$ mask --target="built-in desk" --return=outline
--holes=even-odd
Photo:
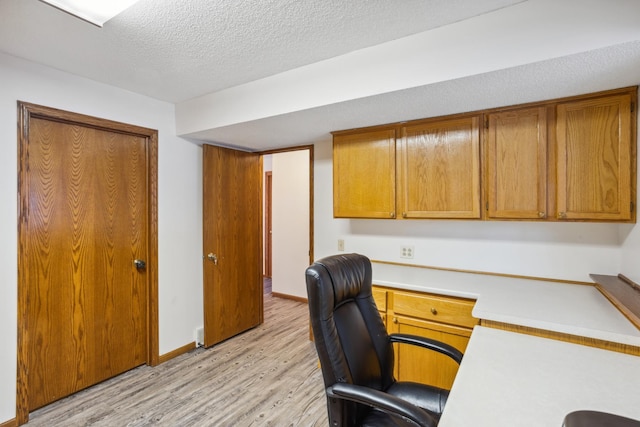
[[[508,324],[622,344],[640,348],[640,330],[631,323],[621,312],[602,295],[595,286],[489,275],[476,274],[388,264],[373,262],[373,279],[375,284],[388,287],[475,299],[477,301],[471,314],[478,319]]]
[[[625,351],[613,351],[557,340],[481,326],[474,327],[439,427],[473,427],[528,426],[561,427],[565,415],[572,411],[585,409],[613,413],[633,419],[640,419],[640,330],[627,318],[594,286],[459,272],[373,262],[373,283],[387,287],[476,299],[472,315],[483,323],[497,325],[512,325],[524,330],[539,330],[561,335],[587,338],[603,343],[614,343]]]
[[[572,411],[586,409],[613,413],[635,419],[640,419],[640,357],[549,339],[476,326],[473,332],[462,363],[455,380],[439,427],[465,427],[536,426],[561,427],[565,415]]]

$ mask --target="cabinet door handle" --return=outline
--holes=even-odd
[[[436,308],[433,308],[433,306],[430,310],[433,315],[437,315],[438,312],[437,312]]]
[[[398,323],[398,321],[397,317],[394,317],[393,319],[393,323]]]

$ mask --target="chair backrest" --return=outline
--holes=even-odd
[[[393,374],[394,357],[392,345],[372,295],[372,270],[370,261],[367,257],[357,254],[343,254],[320,259],[306,269],[306,279],[310,317],[315,343],[321,366],[325,387],[341,382],[360,385],[385,391],[394,381]],[[354,425],[369,408],[328,398],[330,420],[341,422],[345,425]]]

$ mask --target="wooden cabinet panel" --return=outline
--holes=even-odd
[[[386,312],[387,308],[387,291],[383,289],[381,289],[374,287],[372,290],[373,297],[377,307],[379,311],[384,312]]]
[[[488,114],[487,119],[488,125],[486,143],[487,157],[486,171],[487,179],[487,214],[488,218],[515,219],[544,219],[547,213],[547,110],[544,106]]]
[[[405,333],[434,339],[447,343],[464,352],[474,325],[479,324],[479,320],[472,317],[471,311],[475,302],[467,299],[419,292],[396,290],[375,287],[379,294],[385,293],[387,310],[384,317],[389,333]],[[395,366],[394,375],[399,380],[420,382],[450,389],[458,369],[459,365],[448,357],[416,346],[395,344]]]
[[[399,156],[399,210],[404,218],[480,218],[480,161],[479,138],[479,116],[433,121],[402,128],[402,139]]]
[[[611,96],[560,103],[557,107],[557,201],[558,219],[603,220],[632,220],[631,191],[633,173],[635,150],[632,150],[631,93]]]
[[[430,294],[421,294],[396,291],[393,297],[393,310],[395,314],[411,316],[427,320],[471,328],[479,323],[478,319],[473,318],[471,313],[475,302],[471,300],[443,296]]]
[[[636,115],[633,111],[637,98],[637,86],[574,97],[445,117],[334,133],[334,218],[365,218],[496,219],[606,221],[636,222]],[[486,118],[485,131],[480,135],[479,124]]]
[[[448,357],[436,352],[409,345],[400,345],[396,344],[395,353],[396,360],[395,375],[398,380],[405,381],[413,381],[428,384],[447,389],[451,388],[459,367],[457,363]],[[396,315],[389,326],[392,332],[411,334],[434,339],[448,343],[464,353],[466,349],[471,333],[470,329],[440,324]]]
[[[333,175],[334,217],[365,218],[395,218],[395,129],[390,129],[380,130],[353,134],[335,135],[333,145]]]

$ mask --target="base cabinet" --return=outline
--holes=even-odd
[[[439,353],[408,345],[397,345],[395,352],[395,378],[402,381],[413,381],[428,384],[447,389],[451,389],[454,380],[458,370],[458,364],[448,357]],[[447,343],[464,353],[466,349],[471,333],[471,329],[451,326],[402,316],[394,316],[388,327],[390,333],[398,333],[411,334],[434,339]]]
[[[378,308],[385,319],[388,332],[410,334],[435,339],[451,345],[464,353],[474,325],[479,324],[479,320],[470,315],[475,302],[472,300],[419,292],[399,290],[374,286],[374,295],[385,296],[385,298],[375,298]],[[414,381],[450,389],[457,373],[458,364],[449,358],[438,353],[414,346],[395,344],[395,378],[401,381]]]

